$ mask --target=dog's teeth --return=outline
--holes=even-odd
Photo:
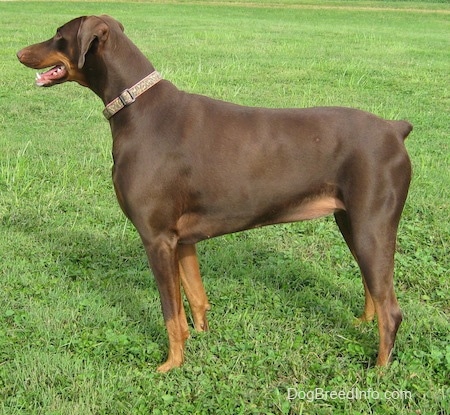
[[[36,73],[36,78],[38,81],[41,77],[40,73]]]

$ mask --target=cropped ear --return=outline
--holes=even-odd
[[[109,33],[109,28],[107,24],[101,19],[95,16],[89,16],[84,19],[81,23],[78,32],[77,37],[80,54],[79,53],[78,68],[80,69],[84,66],[85,62],[85,57],[87,53],[91,47],[94,40],[98,38],[99,44],[104,43],[108,39]]]
[[[115,25],[119,28],[121,32],[124,32],[124,26],[120,22],[108,15],[102,15],[98,17],[106,22],[110,27],[114,27]]]

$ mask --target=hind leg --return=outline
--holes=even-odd
[[[378,227],[371,232],[366,230],[367,233],[362,237],[355,237],[355,251],[359,265],[363,274],[366,287],[373,304],[373,307],[378,318],[378,327],[380,339],[379,349],[377,361],[377,365],[386,365],[389,361],[394,344],[397,331],[402,319],[402,314],[397,302],[393,284],[395,239],[386,236],[387,231],[380,231]],[[371,310],[370,306],[364,310],[363,319],[371,318]]]
[[[388,363],[394,346],[396,334],[402,319],[402,314],[395,295],[393,283],[394,257],[397,221],[383,215],[378,215],[378,219],[372,215],[365,218],[356,218],[352,221],[346,212],[338,212],[336,216],[336,220],[362,272],[365,291],[365,310],[359,321],[369,321],[373,319],[376,313],[378,317],[378,327],[380,340],[377,365],[383,366]]]
[[[347,214],[345,211],[340,211],[335,214],[335,219],[342,234],[353,256],[357,260],[355,253],[352,236]],[[363,274],[362,279],[364,287],[365,301],[364,310],[362,315],[357,319],[356,324],[373,321],[375,314],[375,306],[371,295],[366,283]]]

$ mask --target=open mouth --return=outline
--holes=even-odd
[[[42,73],[36,73],[36,78],[35,82],[37,86],[50,86],[63,80],[68,74],[66,67],[62,64],[60,64],[55,66],[49,70]]]

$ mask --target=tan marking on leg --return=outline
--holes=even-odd
[[[185,341],[188,337],[188,332],[181,329],[182,323],[179,318],[174,318],[166,321],[166,328],[168,333],[169,341],[169,351],[167,360],[165,363],[158,367],[157,372],[164,373],[172,369],[179,367],[183,364],[184,360],[184,347]]]
[[[393,289],[388,297],[382,301],[377,301],[374,297],[374,304],[378,318],[379,340],[379,350],[376,364],[379,366],[385,366],[390,362],[395,340],[396,334],[402,320],[402,314],[397,302]]]
[[[206,315],[206,311],[210,310],[210,306],[206,294],[201,278],[195,245],[178,245],[178,256],[180,263],[180,273],[182,284],[190,305],[194,321],[195,329],[198,331],[204,331],[208,330],[208,325]]]
[[[375,308],[375,306],[371,295],[368,289],[367,285],[363,278],[363,282],[365,294],[365,302],[364,311],[362,315],[358,318],[356,320],[354,324],[357,325],[364,323],[373,321],[376,313]]]

